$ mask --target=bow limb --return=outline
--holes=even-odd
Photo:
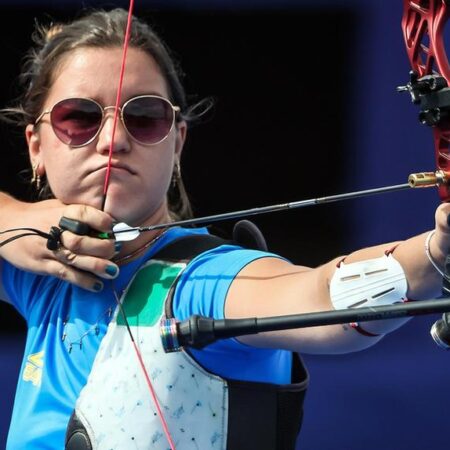
[[[450,201],[450,190],[449,186],[450,174],[450,91],[450,67],[446,52],[444,40],[444,29],[450,14],[450,2],[446,0],[404,0],[404,9],[402,21],[402,28],[408,56],[413,72],[408,87],[414,103],[420,104],[421,110],[419,117],[422,123],[432,125],[435,148],[435,155],[438,178],[431,183],[439,185],[439,195],[442,201],[446,202]]]

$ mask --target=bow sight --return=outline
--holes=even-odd
[[[417,71],[410,71],[410,81],[404,86],[397,87],[398,92],[410,92],[412,102],[420,107],[419,120],[422,124],[430,126],[436,126],[445,118],[449,116],[450,108],[450,89],[445,78],[437,74],[429,75],[419,78]]]
[[[437,74],[427,75],[420,78],[417,72],[413,70],[409,72],[410,80],[406,85],[397,87],[397,92],[409,92],[412,102],[420,107],[419,116],[419,121],[424,125],[435,127],[442,125],[444,119],[449,119],[450,115],[450,89],[445,78]],[[413,173],[409,176],[408,183],[412,187],[448,186],[450,178],[450,172],[442,170],[438,170],[434,172]]]

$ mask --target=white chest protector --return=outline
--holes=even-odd
[[[185,265],[181,263],[173,264],[151,260],[140,269],[122,298],[122,303],[131,327],[131,331],[138,346],[155,390],[174,443],[177,449],[217,449],[224,450],[226,446],[228,394],[227,384],[223,379],[205,371],[185,352],[166,354],[162,348],[159,326],[168,289]],[[90,376],[76,404],[76,414],[88,432],[93,449],[100,450],[120,449],[153,450],[166,450],[170,447],[162,430],[161,423],[120,312],[118,308],[99,349]]]
[[[225,242],[217,237],[206,235],[186,236],[165,246],[156,256],[141,267],[122,296],[121,301],[134,338],[144,361],[176,450],[293,450],[301,422],[303,401],[308,382],[308,375],[297,355],[293,359],[293,384],[284,385],[224,379],[203,369],[187,352],[164,353],[158,324],[163,315],[171,316],[171,299],[177,280],[188,261],[196,255]],[[66,450],[169,450],[169,445],[143,373],[118,307],[102,341],[86,384],[79,396],[66,433]]]

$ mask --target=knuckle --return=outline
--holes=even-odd
[[[63,211],[63,216],[76,220],[85,220],[88,215],[88,208],[90,208],[86,205],[76,204],[70,204],[72,205],[67,205]]]
[[[71,233],[70,240],[65,247],[70,248],[73,252],[77,252],[81,250],[83,245],[83,237],[78,235],[72,234]]]
[[[79,205],[79,214],[80,220],[85,221],[89,218],[89,209],[87,205]]]
[[[111,216],[105,213],[102,213],[102,218],[101,216],[103,229],[108,230],[112,230],[113,224],[113,220]]]
[[[78,213],[78,206],[73,204],[72,205],[68,205],[64,208],[63,213],[62,213],[64,217],[66,217],[74,219],[77,217]]]
[[[65,258],[68,265],[73,265],[75,262],[77,258],[77,255],[75,253],[71,252],[67,252]]]
[[[62,211],[62,216],[70,217],[69,216],[72,210],[72,205],[68,205],[64,207]]]
[[[99,274],[103,274],[104,272],[105,263],[104,260],[97,259],[92,263],[93,272]]]
[[[57,272],[56,276],[60,279],[64,281],[68,280],[69,274],[69,272],[66,266],[62,265],[61,265],[57,271]]]

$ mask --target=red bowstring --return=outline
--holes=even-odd
[[[114,295],[123,319],[134,348],[137,357],[141,367],[153,401],[155,406],[163,428],[164,433],[170,446],[170,450],[176,450],[166,421],[165,419],[154,388],[147,370],[141,353],[137,345],[133,335],[123,306],[120,300],[114,285],[114,281],[111,281]]]
[[[121,101],[121,96],[124,76],[126,57],[130,39],[131,31],[133,9],[134,7],[134,0],[130,0],[125,36],[124,41],[121,66],[115,106],[113,120],[113,126],[109,150],[108,163],[104,182],[103,195],[101,210],[104,211],[106,200],[110,179],[112,155],[114,150],[114,139],[118,120]]]
[[[109,155],[104,184],[103,195],[101,210],[104,211],[110,178],[112,157],[114,149],[114,140],[119,114],[119,110],[121,102],[121,97],[125,68],[126,57],[130,39],[134,4],[134,0],[130,0],[125,36],[124,41],[121,67],[115,107],[113,119],[113,126],[109,151]],[[137,357],[150,391],[151,397],[155,406],[163,428],[164,433],[170,446],[170,450],[175,450],[175,446],[172,439],[154,388],[145,365],[142,355],[136,343],[130,328],[129,323],[122,305],[113,285],[113,292],[120,310],[123,317]]]

